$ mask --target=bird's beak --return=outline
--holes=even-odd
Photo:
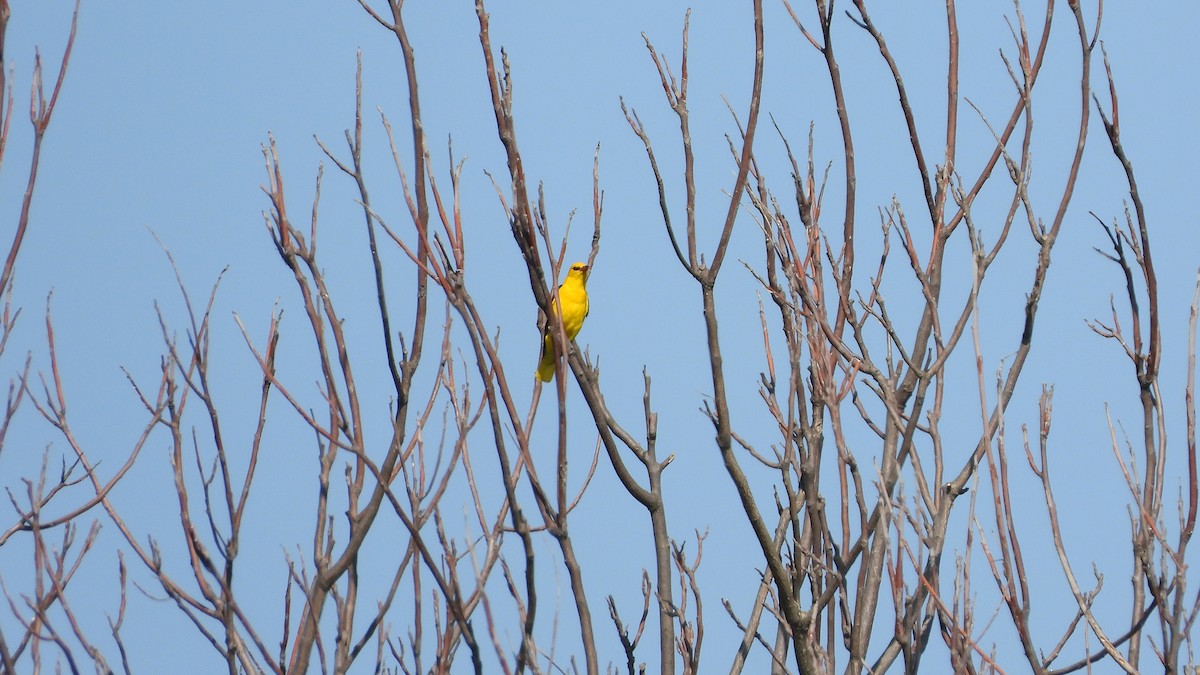
[[[591,267],[588,265],[584,265],[582,267],[581,265],[581,270],[585,275],[589,272]]]

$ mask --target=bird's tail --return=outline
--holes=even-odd
[[[537,377],[543,382],[550,382],[554,377],[556,366],[555,351],[553,347],[552,337],[548,332],[544,340],[540,362],[537,371]]]

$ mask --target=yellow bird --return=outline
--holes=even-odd
[[[572,263],[566,278],[560,286],[551,304],[552,312],[557,313],[561,302],[562,311],[561,316],[567,339],[572,341],[579,332],[589,311],[589,306],[586,283],[589,266],[581,262]],[[547,324],[544,335],[540,362],[537,371],[537,377],[543,382],[550,382],[554,377],[557,362],[556,339],[553,333],[555,323],[552,316]]]

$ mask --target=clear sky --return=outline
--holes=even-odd
[[[29,231],[18,262],[12,301],[23,313],[0,361],[0,375],[13,376],[31,352],[34,371],[49,371],[43,318],[48,296],[75,434],[107,471],[120,465],[146,420],[126,377],[153,386],[164,342],[155,307],[182,341],[187,313],[164,248],[171,252],[193,303],[202,304],[224,269],[213,312],[213,369],[223,417],[241,448],[252,433],[261,378],[233,316],[261,343],[273,308],[283,309],[281,377],[318,406],[310,337],[291,275],[279,260],[264,226],[266,176],[261,147],[271,133],[280,150],[293,219],[307,220],[320,153],[314,135],[344,157],[344,130],[353,124],[356,50],[362,50],[365,155],[375,209],[391,224],[407,218],[378,111],[407,139],[406,87],[396,42],[353,1],[83,2],[69,72],[45,142]],[[682,541],[709,530],[699,581],[707,589],[705,661],[716,672],[729,666],[737,636],[718,599],[746,607],[762,558],[741,553],[754,546],[700,409],[710,392],[697,288],[670,251],[645,153],[620,112],[619,97],[638,111],[658,144],[671,198],[680,203],[678,130],[641,37],[643,31],[676,67],[686,2],[490,2],[493,41],[511,56],[518,135],[530,177],[544,183],[550,224],[558,236],[574,211],[568,259],[586,258],[590,239],[593,152],[600,145],[600,180],[606,195],[601,252],[589,284],[593,311],[578,341],[600,360],[608,402],[627,427],[639,430],[643,365],[653,377],[662,451],[679,457],[666,475],[672,535]],[[1124,179],[1094,115],[1090,149],[1055,253],[1035,348],[1009,415],[1010,446],[1016,454],[1020,424],[1035,425],[1041,384],[1054,384],[1059,504],[1076,570],[1088,577],[1092,560],[1108,575],[1102,611],[1128,616],[1127,492],[1111,452],[1105,408],[1132,433],[1140,423],[1131,369],[1117,346],[1096,336],[1084,322],[1110,318],[1109,295],[1124,291],[1117,269],[1091,250],[1107,241],[1089,211],[1108,222],[1123,217]],[[1119,90],[1122,134],[1148,208],[1159,278],[1165,351],[1163,385],[1174,455],[1165,493],[1172,502],[1181,476],[1187,316],[1200,258],[1193,217],[1199,146],[1195,3],[1109,2],[1101,31]],[[525,273],[488,175],[507,175],[486,89],[473,2],[411,0],[405,18],[414,45],[435,177],[448,187],[447,140],[461,160],[469,281],[488,323],[498,329],[510,374],[534,369],[538,336]],[[724,137],[737,131],[721,97],[744,119],[753,54],[749,3],[695,3],[691,18],[691,99],[703,250],[711,250],[736,170]],[[286,558],[309,550],[314,442],[292,410],[277,400],[247,527],[262,534],[239,562],[269,642],[277,643]],[[835,31],[858,152],[860,232],[877,237],[878,210],[895,197],[916,213],[919,193],[891,78],[868,36],[845,19]],[[572,522],[587,576],[603,661],[621,662],[603,599],[613,593],[627,616],[640,609],[640,569],[652,566],[648,523],[603,460]],[[369,414],[386,423],[389,383],[380,354],[366,237],[353,183],[326,161],[320,213],[323,265],[359,356]],[[767,2],[765,108],[797,149],[812,125],[818,163],[834,162],[828,204],[839,205],[840,142],[823,63],[778,4]],[[762,450],[777,438],[756,392],[763,360],[755,281],[739,261],[762,267],[761,235],[743,213],[719,289],[726,360],[741,430]],[[19,211],[31,141],[26,105],[36,44],[50,74],[57,70],[72,13],[70,1],[14,2],[5,48],[16,100],[0,183],[5,245]],[[929,147],[937,148],[944,119],[944,22],[939,8],[877,1],[873,14],[899,61]],[[1057,31],[1035,105],[1034,200],[1055,199],[1074,145],[1078,56],[1065,3],[1058,3]],[[125,634],[135,672],[212,672],[222,664],[176,608],[132,589]],[[958,9],[964,37],[961,93],[997,122],[1010,110],[1012,89],[997,50],[1010,48],[1008,2],[966,2]],[[113,498],[142,539],[158,537],[168,558],[182,555],[164,437],[152,442]],[[983,299],[984,371],[991,374],[1016,349],[1031,257],[1027,231]],[[53,467],[69,448],[31,408],[24,408],[5,439],[0,468],[4,486],[18,494],[47,451]],[[97,511],[103,530],[73,597],[103,639],[104,615],[115,611],[116,532]],[[948,403],[947,437],[969,452],[980,427],[972,364],[962,351],[960,401]],[[790,180],[777,134],[764,117],[756,145],[763,174],[786,201]],[[1049,550],[1029,552],[1046,573],[1036,583],[1063,604],[1037,616],[1055,636],[1072,611]],[[582,399],[571,398],[573,481],[581,481],[595,442]],[[571,653],[577,641],[564,572],[546,577],[544,597],[560,603],[559,650]],[[961,112],[962,165],[977,166],[992,140],[977,116],[965,105]],[[1017,504],[1034,540],[1045,531],[1045,509],[1022,461],[1014,461],[1024,495]],[[0,550],[0,573],[9,593],[26,592],[28,552],[15,540]],[[364,567],[386,578],[402,532],[395,523],[365,551]],[[401,313],[412,267],[394,246],[383,251]],[[981,567],[980,617],[998,607]],[[159,596],[148,572],[130,562],[130,578]],[[466,501],[446,505],[446,518],[461,524]],[[765,471],[752,475],[768,501],[773,480]],[[558,560],[553,540],[542,537],[538,555]],[[998,626],[994,640],[1011,650],[1011,630]],[[549,611],[539,632],[547,645],[555,628]],[[994,237],[1001,211],[977,224]],[[638,657],[655,663],[649,635]],[[898,299],[896,316],[921,309]],[[403,635],[405,614],[388,618]],[[436,296],[430,321],[444,318]],[[1048,220],[1053,202],[1037,202]],[[811,6],[793,3],[812,22]]]

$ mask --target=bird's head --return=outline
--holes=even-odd
[[[574,276],[586,279],[587,274],[590,268],[590,266],[582,262],[574,262],[571,266],[567,276]]]

